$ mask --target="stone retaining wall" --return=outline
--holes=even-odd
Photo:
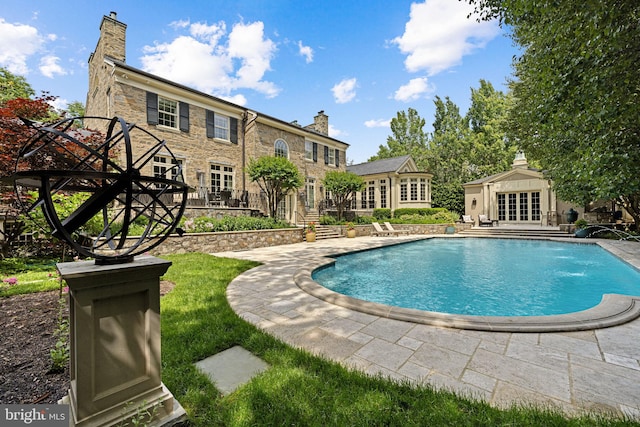
[[[202,252],[207,253],[244,250],[256,248],[282,245],[303,242],[302,230],[298,228],[285,229],[204,233],[189,233],[182,236],[174,235],[169,236],[163,243],[151,251],[153,255],[159,255],[177,253]],[[445,234],[445,230],[448,224],[394,224],[393,227],[398,230],[403,229],[408,230],[410,234]],[[356,227],[356,236],[371,236],[374,229],[372,225],[361,225]],[[468,224],[455,224],[455,233],[472,227]],[[343,236],[346,232],[346,228],[342,226],[331,226]]]

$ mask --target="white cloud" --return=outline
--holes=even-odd
[[[57,98],[49,103],[53,108],[59,111],[66,110],[68,107],[69,102],[67,99],[63,98]]]
[[[222,22],[211,25],[178,20],[170,25],[177,30],[188,30],[188,34],[180,35],[170,42],[157,44],[153,46],[144,46],[144,55],[141,59],[142,68],[146,71],[195,88],[201,91],[227,99],[235,99],[247,102],[244,96],[232,95],[233,90],[244,89],[252,89],[271,97],[276,96],[280,90],[276,85],[264,79],[265,73],[271,69],[270,64],[277,49],[275,43],[264,36],[264,26],[262,22],[256,22],[249,24],[239,23],[234,25],[227,37],[226,23]]]
[[[394,97],[395,100],[405,102],[409,102],[420,98],[433,92],[434,90],[433,86],[428,83],[428,79],[425,77],[412,79],[406,84],[402,86],[395,92]]]
[[[4,19],[0,18],[0,66],[4,67],[14,74],[24,75],[28,73],[27,59],[39,51],[44,44],[44,40],[36,28],[28,25],[7,23]]]
[[[333,86],[331,90],[334,96],[335,102],[340,104],[349,102],[353,100],[356,96],[357,78],[351,78],[349,79],[345,79]]]
[[[304,46],[301,41],[298,41],[299,54],[304,57],[305,57],[306,63],[311,63],[313,60],[313,53],[314,55],[313,49],[309,46]]]
[[[329,129],[328,129],[330,137],[338,139],[338,138],[347,136],[349,134],[345,132],[334,127],[333,125],[329,124]]]
[[[243,106],[247,104],[247,100],[245,96],[241,94],[235,94],[237,95],[229,96],[220,96],[220,98],[235,104]]]
[[[384,128],[390,127],[391,119],[371,119],[373,120],[369,120],[365,121],[364,125],[369,128],[383,127]]]
[[[60,58],[53,55],[46,55],[40,59],[40,63],[39,68],[40,72],[46,77],[53,78],[57,75],[64,75],[68,74],[66,70],[59,65],[58,62]]]
[[[429,75],[434,75],[460,63],[463,56],[470,54],[474,51],[484,47],[488,42],[499,34],[499,29],[496,22],[477,22],[473,16],[466,18],[473,10],[473,6],[464,1],[446,0],[427,0],[423,3],[415,3],[411,5],[410,19],[405,26],[405,31],[402,36],[395,38],[392,42],[397,44],[402,53],[407,55],[405,66],[409,72],[414,72],[426,70]]]

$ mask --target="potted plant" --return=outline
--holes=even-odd
[[[311,222],[305,226],[305,238],[307,242],[315,242],[316,240],[316,226],[314,222]]]
[[[588,222],[583,218],[582,218],[575,221],[575,225],[576,229],[574,233],[575,238],[576,237],[583,238],[587,237],[588,233]]]
[[[352,222],[348,222],[347,224],[346,222],[346,236],[349,238],[355,238],[356,236],[356,232],[354,224]]]

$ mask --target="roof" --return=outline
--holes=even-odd
[[[354,173],[361,176],[366,175],[394,172],[398,171],[405,163],[411,159],[410,155],[403,156],[379,160],[370,162],[347,166],[347,171]]]
[[[500,177],[501,178],[510,174],[524,171],[537,173],[541,173],[540,169],[530,168],[523,169],[519,168],[513,168],[513,169],[485,177],[474,180],[463,184],[463,186],[472,185],[478,185],[490,182],[498,181]]]

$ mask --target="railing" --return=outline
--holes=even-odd
[[[201,191],[188,193],[187,206],[200,206],[226,208],[240,208],[256,210],[264,210],[264,203],[260,194],[236,190],[223,190],[216,192],[205,192]]]

